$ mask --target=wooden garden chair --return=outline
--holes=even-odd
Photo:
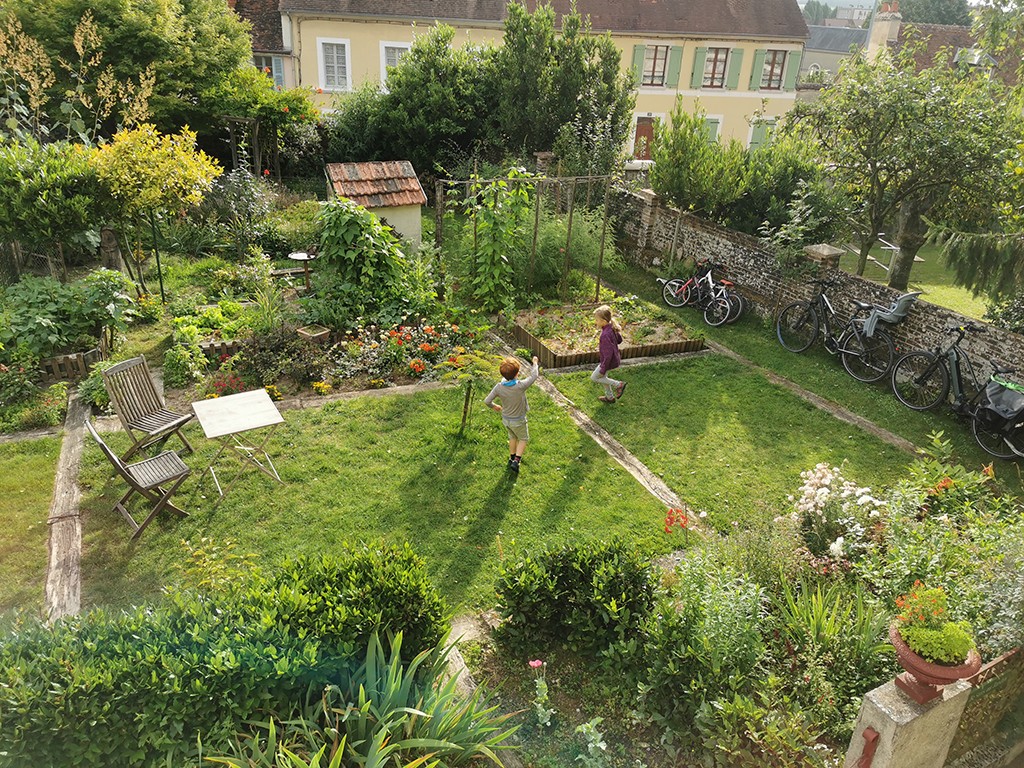
[[[188,513],[169,502],[171,497],[190,473],[190,469],[174,451],[165,451],[157,456],[126,465],[104,442],[91,423],[87,421],[88,430],[114,468],[129,484],[129,490],[115,505],[114,509],[122,514],[133,530],[132,540],[136,539],[155,517],[165,508],[185,517]],[[126,506],[128,499],[137,493],[154,503],[152,510],[140,526]]]
[[[192,447],[182,433],[181,428],[193,418],[193,414],[183,415],[166,409],[163,399],[158,392],[144,357],[140,356],[117,364],[103,372],[104,385],[124,429],[132,439],[134,444],[121,459],[126,461],[138,451],[155,444],[160,448],[174,433],[179,437],[188,451],[192,452]]]

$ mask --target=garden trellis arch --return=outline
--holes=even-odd
[[[501,185],[508,187],[520,187],[524,185],[532,188],[533,225],[530,252],[529,280],[532,288],[541,218],[546,204],[557,214],[565,210],[568,218],[564,261],[562,269],[562,279],[564,283],[572,266],[572,237],[573,219],[578,203],[590,211],[599,199],[602,215],[600,243],[595,279],[595,301],[600,300],[601,278],[609,219],[609,199],[614,178],[609,175],[553,177],[509,177],[485,179],[437,180],[435,184],[435,244],[440,252],[444,244],[445,220],[452,198],[457,198],[464,207],[474,200],[485,200],[488,194],[497,196]],[[477,221],[474,213],[472,220],[475,251]]]

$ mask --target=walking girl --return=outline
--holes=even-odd
[[[598,398],[601,402],[613,403],[622,396],[627,383],[610,378],[607,373],[619,367],[621,360],[618,345],[622,342],[621,330],[617,321],[613,319],[611,308],[607,305],[601,305],[594,310],[595,325],[600,329],[599,351],[600,357],[600,362],[591,375],[591,380],[603,386],[606,393]]]

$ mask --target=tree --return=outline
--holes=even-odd
[[[187,123],[200,131],[210,131],[219,112],[217,104],[202,97],[209,89],[238,67],[248,64],[251,59],[251,43],[246,26],[223,0],[54,0],[43,3],[32,0],[7,0],[4,5],[7,12],[17,18],[27,34],[37,40],[52,60],[76,61],[75,28],[87,11],[91,14],[97,33],[97,50],[102,52],[104,62],[112,68],[113,77],[120,82],[134,82],[150,68],[155,79],[151,101],[152,120],[162,132],[174,132]],[[56,72],[57,80],[52,88],[58,93],[77,88],[74,80],[67,72]]]
[[[919,24],[932,24],[962,26],[970,26],[972,22],[969,6],[967,0],[900,0],[899,11],[905,22]]]
[[[808,127],[834,180],[843,186],[855,205],[851,213],[858,225],[860,246],[857,274],[863,274],[869,251],[887,224],[896,223],[899,249],[889,273],[889,286],[905,290],[914,258],[926,237],[925,217],[954,191],[986,186],[988,177],[998,168],[1009,141],[1004,96],[998,83],[950,66],[947,51],[940,53],[931,67],[917,72],[914,60],[915,46],[907,45],[895,55],[885,51],[872,61],[861,52],[844,62],[834,83],[821,93],[818,102],[797,105],[793,118]]]
[[[825,19],[835,18],[837,14],[838,9],[818,0],[809,0],[803,8],[803,14],[808,24],[819,25],[823,24]]]
[[[1000,61],[1003,57],[1014,58],[1019,62],[1017,72],[1018,81],[1024,81],[1024,24],[1024,0],[985,0],[975,8],[975,32],[980,46]]]

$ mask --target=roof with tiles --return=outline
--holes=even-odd
[[[826,51],[845,54],[849,52],[852,46],[862,47],[866,45],[868,38],[868,29],[810,25],[809,30],[809,37],[804,47],[809,50]]]
[[[732,37],[806,38],[808,30],[796,0],[577,0],[577,8],[582,15],[589,16],[595,30],[619,33],[666,33],[684,36],[718,35]],[[377,0],[280,0],[281,11],[311,11],[349,16],[388,17],[501,24],[506,17],[505,0],[391,0],[384,6]],[[569,13],[571,0],[552,0],[552,6],[558,15]],[[527,0],[527,6],[534,10],[538,0]]]
[[[326,165],[326,171],[333,193],[338,196],[347,198],[369,209],[426,204],[427,200],[410,161],[382,161],[380,162],[336,163]]]
[[[897,39],[888,44],[894,49],[899,50],[911,40],[923,41],[924,45],[915,52],[914,58],[917,68],[922,69],[931,66],[936,55],[943,49],[949,49],[951,63],[957,52],[963,49],[972,49],[977,43],[970,27],[929,24],[921,24],[906,22],[900,25]],[[1017,84],[1016,67],[1012,57],[1005,54],[997,59],[995,73],[1006,84],[1011,86]]]
[[[250,22],[252,27],[251,33],[254,52],[283,52],[283,47],[281,17],[278,7],[278,0],[236,0],[234,7],[235,12],[242,18]]]

